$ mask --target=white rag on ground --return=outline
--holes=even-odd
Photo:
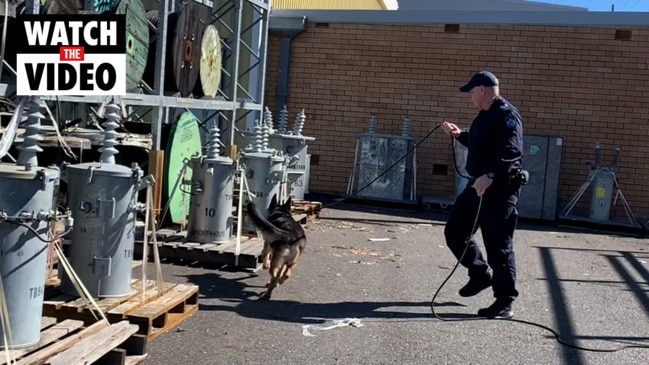
[[[326,322],[319,324],[308,324],[302,326],[302,335],[309,337],[317,337],[308,331],[313,330],[321,331],[328,330],[339,327],[362,327],[363,325],[360,319],[356,318],[347,318],[343,319],[335,319],[331,320],[322,319]]]

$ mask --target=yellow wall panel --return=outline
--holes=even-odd
[[[382,0],[272,0],[272,8],[286,10],[308,9],[319,10],[387,10]]]

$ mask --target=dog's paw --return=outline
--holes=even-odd
[[[271,296],[265,293],[261,295],[259,299],[262,300],[263,300],[267,301],[271,299]]]
[[[270,268],[270,263],[263,263],[262,268],[264,270],[266,270]]]

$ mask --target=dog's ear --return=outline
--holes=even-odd
[[[292,199],[290,195],[289,195],[287,199],[283,205],[284,208],[290,210],[292,205]]]
[[[277,206],[277,194],[273,194],[270,204],[270,208],[272,208],[276,206]]]

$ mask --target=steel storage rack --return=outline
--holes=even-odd
[[[135,107],[152,107],[153,115],[151,125],[152,149],[157,150],[161,149],[161,125],[169,123],[169,113],[171,109],[201,110],[214,112],[204,123],[218,115],[227,130],[222,136],[224,145],[235,145],[234,138],[236,129],[247,129],[240,125],[250,118],[261,118],[265,84],[270,0],[192,0],[188,1],[160,0],[157,5],[160,16],[156,25],[157,38],[155,54],[155,85],[143,86],[139,93],[128,93],[120,98],[123,104],[131,109]],[[192,2],[204,8],[202,12],[210,15],[204,21],[205,25],[212,24],[216,26],[220,35],[222,48],[224,52],[222,70],[223,80],[215,98],[203,98],[181,97],[165,92],[165,71],[170,60],[166,57],[168,27],[167,17],[182,4]],[[78,104],[102,104],[108,97],[96,96],[48,96],[41,99],[51,102]],[[39,1],[27,0],[25,8],[27,13],[38,13]],[[0,93],[11,98],[11,93],[15,91],[15,85],[0,84]],[[3,73],[9,72],[15,75],[15,71],[3,58]],[[86,8],[92,5],[93,1],[86,1]],[[128,115],[137,115],[130,109]]]
[[[163,232],[167,226],[165,222],[166,208],[173,195],[168,192],[163,196],[164,188],[174,185],[162,177],[174,175],[163,171],[171,164],[165,160],[179,150],[169,145],[169,141],[183,138],[171,138],[178,114],[193,114],[202,130],[198,143],[203,145],[210,141],[207,132],[216,125],[220,132],[220,143],[224,157],[236,158],[240,146],[235,139],[256,120],[261,121],[262,117],[266,72],[270,0],[114,0],[100,1],[84,0],[84,13],[100,12],[110,8],[127,15],[127,19],[140,21],[137,25],[127,24],[127,71],[133,55],[129,36],[138,36],[136,46],[141,46],[138,72],[146,65],[145,73],[151,72],[149,79],[142,76],[139,82],[129,75],[130,91],[114,100],[121,108],[123,125],[137,133],[148,133],[146,146],[136,146],[146,152],[148,163],[147,174],[154,174],[157,183],[154,188],[154,214],[158,214],[158,232]],[[187,79],[183,80],[184,90],[166,87],[170,66],[173,82],[178,86],[177,74],[179,62],[186,62],[182,54],[190,41],[192,47],[201,47],[205,39],[211,40],[219,75],[209,79],[207,85],[197,81],[194,89],[187,92]],[[112,96],[59,96],[41,96],[41,99],[62,112],[57,119],[83,121],[91,124],[101,116]],[[261,243],[243,237],[246,246],[234,245],[234,240],[210,251],[209,259],[230,261],[232,256],[239,267],[257,267]],[[4,58],[0,94],[15,102],[15,70]],[[200,32],[193,31],[196,39],[181,38],[192,32],[177,25],[181,21],[188,23],[200,23]],[[25,12],[39,14],[39,1],[27,0]],[[204,64],[193,51],[192,67],[196,68]],[[135,255],[141,254],[142,242],[136,239]],[[131,146],[125,133],[125,139],[118,146]],[[101,129],[88,129],[91,133],[102,135]],[[175,257],[181,255],[175,248],[169,254]],[[74,131],[68,131],[71,139],[79,134]],[[121,158],[134,158],[125,152]],[[88,144],[96,142],[93,134]],[[160,253],[164,257],[166,252],[163,248]],[[149,36],[149,42],[141,42]],[[125,160],[118,163],[129,165]]]

